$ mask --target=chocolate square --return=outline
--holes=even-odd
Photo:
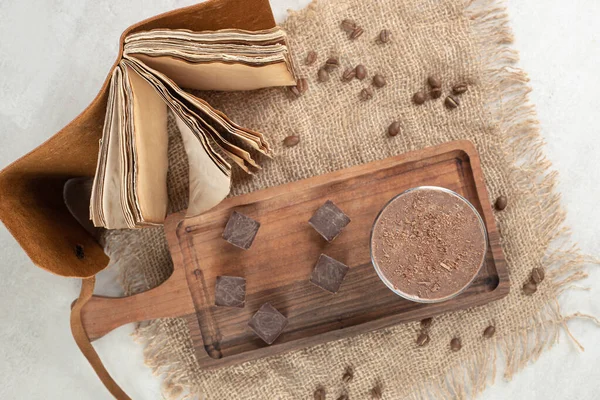
[[[309,224],[322,236],[329,242],[333,241],[341,232],[351,220],[348,216],[341,211],[334,203],[329,200],[327,200],[324,205],[320,207],[310,219]]]
[[[249,327],[264,341],[268,344],[272,344],[282,332],[288,322],[287,318],[283,315],[269,303],[265,303],[254,315],[249,322]]]
[[[335,294],[339,289],[345,276],[349,269],[349,267],[342,263],[324,254],[321,254],[314,269],[310,279],[310,282],[329,292]]]
[[[235,246],[245,250],[249,249],[252,244],[260,226],[260,223],[234,210],[228,221],[222,236],[228,242]]]
[[[234,307],[243,308],[245,304],[246,288],[246,280],[240,277],[226,276],[218,276],[216,280],[215,291],[215,305],[217,306]]]

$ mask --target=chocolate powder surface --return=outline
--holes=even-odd
[[[380,215],[373,230],[372,241],[372,256],[381,272],[396,289],[410,297],[428,300],[441,300],[458,292],[467,285],[478,271],[484,258],[486,249],[485,235],[478,215],[465,201],[453,194],[441,190],[422,188],[407,193],[391,201]]]

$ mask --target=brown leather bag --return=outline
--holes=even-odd
[[[120,37],[120,52],[99,93],[88,107],[71,122],[47,141],[0,172],[0,219],[36,265],[57,275],[82,278],[83,282],[80,297],[73,305],[71,317],[72,332],[78,345],[110,392],[118,399],[129,399],[107,373],[89,341],[81,323],[80,310],[92,294],[96,274],[108,265],[108,258],[92,234],[81,225],[69,211],[63,199],[63,188],[69,179],[80,177],[93,177],[97,161],[99,141],[101,137],[108,94],[107,88],[112,71],[121,58],[124,38],[130,33],[160,28],[200,31],[230,28],[257,30],[272,28],[275,24],[268,0],[214,0],[165,13],[129,27]]]

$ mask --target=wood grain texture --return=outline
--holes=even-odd
[[[123,323],[167,316],[186,316],[201,368],[217,368],[305,347],[451,311],[484,304],[504,297],[509,291],[508,274],[476,150],[469,141],[457,141],[228,199],[201,216],[183,220],[181,214],[169,216],[165,229],[176,270],[165,284],[146,293],[122,299],[93,298],[83,310],[84,322],[92,339],[99,337]],[[402,299],[390,291],[379,279],[370,262],[369,243],[370,230],[376,215],[389,199],[407,189],[422,185],[441,186],[453,190],[470,200],[482,216],[488,232],[489,246],[485,264],[471,286],[461,295],[447,302],[435,304],[419,304]],[[332,243],[328,243],[308,224],[308,220],[326,200],[331,200],[353,220]],[[279,338],[269,347],[248,328],[249,319],[265,302],[269,302],[288,318],[288,324]],[[322,252],[350,266],[349,270],[337,294],[330,294],[309,282],[313,267]],[[236,248],[220,237],[233,210],[260,221],[261,227],[251,248],[247,250]],[[214,307],[214,290],[216,278],[221,275],[240,276],[246,278],[246,306],[241,309]]]

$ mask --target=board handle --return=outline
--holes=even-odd
[[[185,279],[178,275],[182,273],[176,269],[167,281],[155,288],[135,295],[117,298],[118,297],[92,296],[81,311],[81,321],[90,341],[97,340],[113,330],[128,323],[137,322],[168,317],[178,317],[194,313],[194,307],[189,290],[185,284]]]

